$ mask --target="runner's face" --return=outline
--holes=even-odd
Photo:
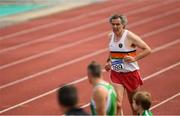
[[[123,29],[123,24],[122,26],[121,21],[118,17],[118,19],[112,19],[111,23],[114,34],[115,33],[121,32]]]

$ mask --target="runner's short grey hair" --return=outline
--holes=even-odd
[[[125,26],[128,24],[128,20],[126,16],[121,14],[116,14],[112,15],[109,19],[110,24],[111,23],[113,19],[118,19],[118,17],[121,21],[121,24]]]

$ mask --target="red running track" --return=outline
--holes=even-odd
[[[179,81],[179,60],[180,58],[177,53],[180,49],[179,44],[180,46],[179,40],[180,36],[179,32],[180,28],[179,24],[180,14],[178,9],[180,5],[179,1],[172,1],[153,0],[149,1],[137,1],[133,2],[123,1],[110,1],[79,8],[32,21],[27,23],[17,25],[2,29],[0,41],[1,42],[0,57],[3,58],[0,62],[0,71],[1,77],[0,84],[0,93],[1,97],[0,104],[0,113],[5,114],[14,114],[18,115],[23,114],[35,115],[40,114],[50,114],[63,114],[57,104],[55,90],[61,85],[75,81],[75,85],[78,87],[80,98],[80,105],[82,106],[88,103],[90,98],[91,88],[85,77],[86,73],[86,66],[90,61],[95,60],[104,65],[108,52],[106,48],[107,46],[107,35],[110,31],[110,27],[107,22],[107,17],[115,12],[122,12],[128,16],[129,22],[128,29],[138,34],[150,45],[153,50],[152,54],[146,58],[139,61],[141,69],[142,76],[145,80],[142,88],[151,92],[153,96],[153,103],[154,109],[152,109],[154,113],[159,115],[166,114],[178,115],[180,113],[176,106],[180,105],[179,97],[180,87],[178,83]],[[124,105],[125,114],[130,114],[129,104],[125,98]],[[177,94],[177,97],[166,102],[164,104],[163,101]],[[109,81],[108,73],[104,73],[105,79]],[[71,20],[70,16],[74,16],[75,20]],[[171,108],[167,108],[166,106],[171,106]],[[31,27],[35,27],[34,31]],[[89,107],[85,107],[88,111]],[[160,105],[156,107],[157,104],[161,104]],[[87,15],[82,15],[88,13]]]

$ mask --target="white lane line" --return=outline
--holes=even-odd
[[[156,52],[168,47],[179,43],[180,42],[180,38],[174,41],[159,47],[152,52]]]
[[[102,8],[102,9],[86,13],[86,14],[79,15],[75,17],[66,19],[65,20],[61,20],[56,22],[52,22],[47,24],[45,24],[38,26],[28,29],[17,32],[7,35],[1,37],[0,40],[6,39],[17,36],[24,34],[33,32],[43,29],[48,28],[59,25],[63,23],[67,23],[72,21],[79,20],[83,18],[85,18],[89,16],[95,15],[109,11],[116,9],[120,7],[127,7],[125,6],[130,5],[135,3],[137,2],[132,2],[128,3],[124,3],[123,6],[120,6],[119,4],[115,6],[106,7],[106,9]]]
[[[80,44],[96,39],[97,39],[103,36],[109,32],[107,31],[105,32],[104,32],[94,36],[92,36],[88,38],[80,40],[79,41],[68,44],[55,48],[51,49],[52,50],[45,51],[41,53],[30,56],[16,61],[11,62],[7,64],[2,65],[0,66],[0,70],[16,65],[22,63],[27,62],[27,61],[35,59],[49,54],[54,53],[60,50],[74,46]],[[174,24],[167,26],[166,26],[162,28],[155,30],[144,35],[142,35],[143,38],[159,33],[165,31],[179,26],[180,24],[180,22]],[[136,24],[139,23],[137,24],[142,24],[137,22],[136,23],[132,23],[132,25]],[[130,25],[131,26],[129,26],[130,28],[135,27]],[[147,19],[148,21],[150,20],[148,19]],[[144,24],[144,19],[143,22]]]
[[[175,98],[179,96],[180,96],[180,92],[170,97],[165,100],[164,100],[161,102],[151,107],[150,110],[152,110],[162,105]]]
[[[70,61],[59,65],[53,67],[42,71],[34,74],[32,75],[27,76],[22,78],[22,79],[17,80],[7,84],[0,86],[0,90],[2,89],[16,84],[22,82],[36,77],[42,75],[53,71],[64,67],[80,61],[83,60],[84,60],[91,57],[95,56],[102,53],[106,52],[108,49],[102,49],[100,50],[99,50],[95,52],[89,53],[91,54],[85,55],[83,56]]]
[[[103,20],[94,21],[96,22],[89,23],[85,25],[73,28],[62,32],[58,33],[48,36],[38,39],[32,40],[33,41],[28,41],[28,42],[20,44],[10,47],[0,50],[0,53],[6,52],[12,50],[26,46],[36,43],[38,43],[44,41],[50,40],[56,37],[64,36],[65,35],[78,31],[82,30],[98,25],[102,24],[108,21],[106,20],[108,19],[101,19]],[[167,13],[162,13],[162,14],[158,16],[154,16],[149,19],[150,20],[157,19],[155,18],[160,18],[166,16],[168,16],[170,14],[176,13],[180,11],[180,7],[179,9],[172,10],[170,11],[165,12]],[[140,12],[147,11],[148,9],[152,9],[152,6],[154,7],[154,5],[151,6],[145,7],[135,10],[131,11],[126,13],[127,16],[131,14],[136,14]],[[140,22],[144,22],[142,19]],[[139,24],[135,24],[133,25],[137,25]],[[155,4],[158,5],[159,7],[159,4]]]
[[[68,49],[66,48],[72,47],[77,45],[82,44],[86,42],[91,41],[97,39],[101,39],[101,37],[105,36],[109,33],[108,32],[104,32],[87,38],[85,39],[81,39],[80,41],[72,42],[68,44],[57,47],[57,48],[42,52],[43,53],[36,54],[22,59],[8,63],[9,64],[2,65],[0,66],[0,70],[16,65],[22,63],[32,60],[33,60],[40,57],[50,54],[57,52],[63,49]]]
[[[31,102],[41,98],[55,92],[60,88],[62,87],[57,87],[59,88],[56,88],[52,90],[38,96],[34,97],[30,99],[20,103],[13,106],[0,111],[0,115],[1,114],[8,111],[16,108]],[[83,77],[82,78],[67,84],[66,85],[76,84],[81,82],[87,80],[87,76]],[[165,71],[167,71],[170,70],[175,67],[179,65],[180,65],[180,62],[176,63],[170,66],[163,69],[161,70],[169,69]],[[155,76],[158,76],[154,74],[156,73],[161,74],[162,73],[164,72],[160,70],[160,71],[158,71],[148,76],[149,77],[151,78],[146,79],[147,77],[144,78],[144,80],[147,80],[154,77]],[[84,107],[89,105],[87,104],[85,105],[84,106]],[[154,75],[154,76],[150,76],[153,75]],[[158,72],[162,72],[160,73]]]
[[[93,56],[98,55],[100,54],[108,51],[108,48],[104,48],[106,49],[102,49],[97,51],[83,56],[70,61],[66,62],[62,64],[60,64],[51,68],[49,68],[40,72],[36,73],[35,74],[24,77],[21,79],[5,84],[0,86],[0,90],[5,88],[19,83],[25,81],[36,77],[42,75],[56,70],[72,64],[78,62],[82,60],[84,60],[88,58]],[[157,52],[168,47],[179,43],[180,41],[180,39],[178,39],[174,41],[169,43],[156,48],[152,50],[153,54],[155,52]]]
[[[159,71],[150,75],[143,79],[145,81],[153,77],[161,74],[171,69],[180,65],[180,62],[177,63],[166,68],[162,69]]]
[[[164,100],[161,102],[151,107],[150,110],[152,110],[162,105],[175,98],[179,96],[180,96],[180,93],[178,93],[170,97],[165,100]],[[90,104],[91,103],[88,103],[82,106],[80,107],[83,108],[88,107]]]
[[[80,107],[83,108],[88,107],[90,104],[91,103],[88,103],[82,106]]]
[[[48,95],[57,91],[59,88],[55,88],[57,89],[54,89],[50,91],[35,97],[30,99],[18,104],[8,108],[1,111],[0,110],[0,114],[8,111],[21,106],[25,104],[29,103],[36,100]],[[81,82],[88,79],[86,78],[88,77],[82,77],[82,78],[67,84],[66,85],[76,84],[77,83]]]
[[[174,68],[175,67],[179,66],[180,64],[180,62],[177,63],[170,66],[160,70],[160,71],[154,73],[144,78],[143,77],[143,81],[145,81],[152,78],[157,76],[165,72]],[[154,106],[150,108],[150,110],[154,109],[163,104],[171,100],[172,99],[173,99],[178,96],[180,95],[180,93],[177,93],[177,94],[165,100]],[[86,104],[80,107],[84,108],[89,106],[91,104],[89,103]]]
[[[144,36],[143,37],[143,38],[153,35],[157,34],[161,32],[169,30],[176,27],[177,29],[180,25],[180,22],[177,22],[177,23],[169,25],[168,27],[167,24],[165,28],[161,28],[155,31],[152,31],[147,34]]]
[[[108,51],[107,47],[106,49],[103,49],[99,51],[95,52],[92,53],[84,56],[85,57],[78,58],[69,62],[59,65],[49,69],[45,70],[29,76],[27,76],[23,78],[9,83],[4,85],[0,86],[0,90],[8,87],[19,83],[25,81],[36,77],[50,72],[56,70],[65,66],[70,65],[77,62],[81,60],[83,60],[90,57],[103,53],[107,51]],[[169,43],[156,48],[152,50],[153,53],[157,52],[161,50],[169,47],[179,43],[180,41],[179,39],[178,39],[174,41]]]

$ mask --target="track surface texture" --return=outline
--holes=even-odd
[[[38,19],[28,22],[1,29],[0,34],[0,115],[54,115],[63,114],[57,103],[56,96],[56,90],[64,84],[73,84],[78,88],[80,100],[79,105],[84,107],[89,112],[89,104],[92,88],[88,82],[86,75],[86,66],[93,60],[98,62],[104,67],[108,53],[108,33],[112,30],[108,22],[108,17],[115,13],[122,13],[127,15],[129,22],[127,29],[132,31],[140,36],[152,49],[153,53],[147,57],[139,61],[141,75],[144,81],[144,84],[141,89],[148,91],[152,94],[153,102],[151,110],[156,115],[180,115],[180,77],[180,32],[180,0],[137,0],[133,1],[119,0],[112,0],[74,9]],[[123,103],[124,110],[124,114],[132,114],[127,99],[127,94]],[[109,81],[109,74],[103,71],[104,79]]]

